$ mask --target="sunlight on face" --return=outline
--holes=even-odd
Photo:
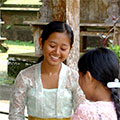
[[[50,64],[53,65],[57,65],[64,61],[67,57],[70,51],[70,41],[71,43],[70,39],[66,33],[64,33],[54,32],[54,34],[53,32],[45,42],[43,46],[44,61],[45,61]]]

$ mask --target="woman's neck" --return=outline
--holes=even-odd
[[[43,61],[41,65],[41,71],[43,74],[47,74],[50,75],[50,76],[60,72],[61,67],[61,63],[59,66],[54,66],[50,65],[47,63]]]

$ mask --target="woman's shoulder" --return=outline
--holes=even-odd
[[[35,64],[31,66],[20,71],[18,75],[17,76],[15,81],[21,83],[19,82],[24,82],[24,84],[29,85],[29,84],[33,85],[35,81],[35,79],[36,71],[35,73],[36,69],[38,69],[40,64]]]
[[[32,65],[20,71],[17,77],[20,77],[21,75],[22,79],[33,79],[35,75],[35,70],[38,68],[39,64],[35,64],[33,65]]]
[[[35,70],[39,64],[39,63],[35,64],[34,64],[20,71],[20,73],[25,74],[31,74],[32,72],[32,75],[35,71]]]
[[[78,87],[79,88],[80,88],[78,84],[79,75],[77,71],[64,64],[62,65],[63,67],[62,71],[63,69],[62,74],[64,74],[65,78],[67,82],[66,81],[67,85],[66,83],[67,88],[69,88],[76,91]]]
[[[70,74],[74,74],[77,75],[75,74],[79,75],[78,74],[77,70],[74,69],[63,63],[62,64],[63,68],[66,68],[68,73]]]

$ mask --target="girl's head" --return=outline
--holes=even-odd
[[[78,63],[78,65],[79,71],[83,73],[84,74],[86,74],[87,71],[89,71],[93,78],[94,78],[100,82],[104,85],[107,86],[107,83],[110,82],[114,81],[116,77],[117,78],[118,78],[119,70],[119,64],[117,56],[110,50],[106,48],[101,47],[99,48],[95,48],[97,49],[90,50],[83,55],[80,59]]]
[[[95,95],[97,90],[99,90],[100,86],[101,86],[110,92],[112,100],[113,100],[115,104],[118,117],[119,119],[120,114],[120,110],[119,99],[118,89],[116,88],[108,88],[107,86],[108,82],[115,82],[113,81],[117,78],[118,80],[119,70],[119,64],[117,56],[110,50],[106,48],[101,47],[99,48],[93,49],[88,51],[79,59],[78,66],[79,71],[80,75],[80,83],[81,87],[86,95],[87,98],[91,100],[92,97],[92,100],[95,99]],[[99,92],[101,92],[100,90]]]
[[[54,21],[52,22],[51,22],[45,26],[45,27],[41,35],[42,41],[42,45],[44,45],[44,42],[48,39],[51,34],[55,32],[64,33],[69,37],[70,41],[70,47],[72,47],[74,41],[74,37],[73,32],[70,26],[64,22],[58,21]]]
[[[70,26],[63,22],[57,21],[53,21],[55,22],[52,22],[45,26],[44,30],[43,31],[39,40],[40,45],[43,51],[44,61],[48,62],[48,63],[53,65],[57,65],[64,61],[67,57],[69,53],[73,43],[73,37],[74,39],[73,32],[70,27]]]

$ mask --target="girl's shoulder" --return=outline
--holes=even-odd
[[[107,102],[101,101],[95,102],[91,102],[87,100],[86,101],[78,106],[73,116],[72,115],[72,120],[84,120],[82,119],[87,120],[92,120],[90,119],[95,120],[99,120],[99,114],[101,114],[102,119],[107,120],[114,120],[112,119],[116,120],[117,116],[116,118],[116,112],[114,107],[114,103],[112,102]]]
[[[93,118],[94,114],[92,113],[94,113],[94,109],[92,108],[91,103],[87,101],[88,102],[85,102],[79,105],[76,110],[74,114],[73,115],[71,120],[91,120],[89,119],[95,120]]]
[[[88,100],[85,101],[85,102],[79,105],[77,109],[79,110],[77,111],[82,111],[80,110],[90,112],[96,112],[96,109],[99,109],[101,111],[105,111],[103,112],[111,110],[112,111],[116,110],[115,109],[114,104],[114,102],[102,101],[92,102]]]

